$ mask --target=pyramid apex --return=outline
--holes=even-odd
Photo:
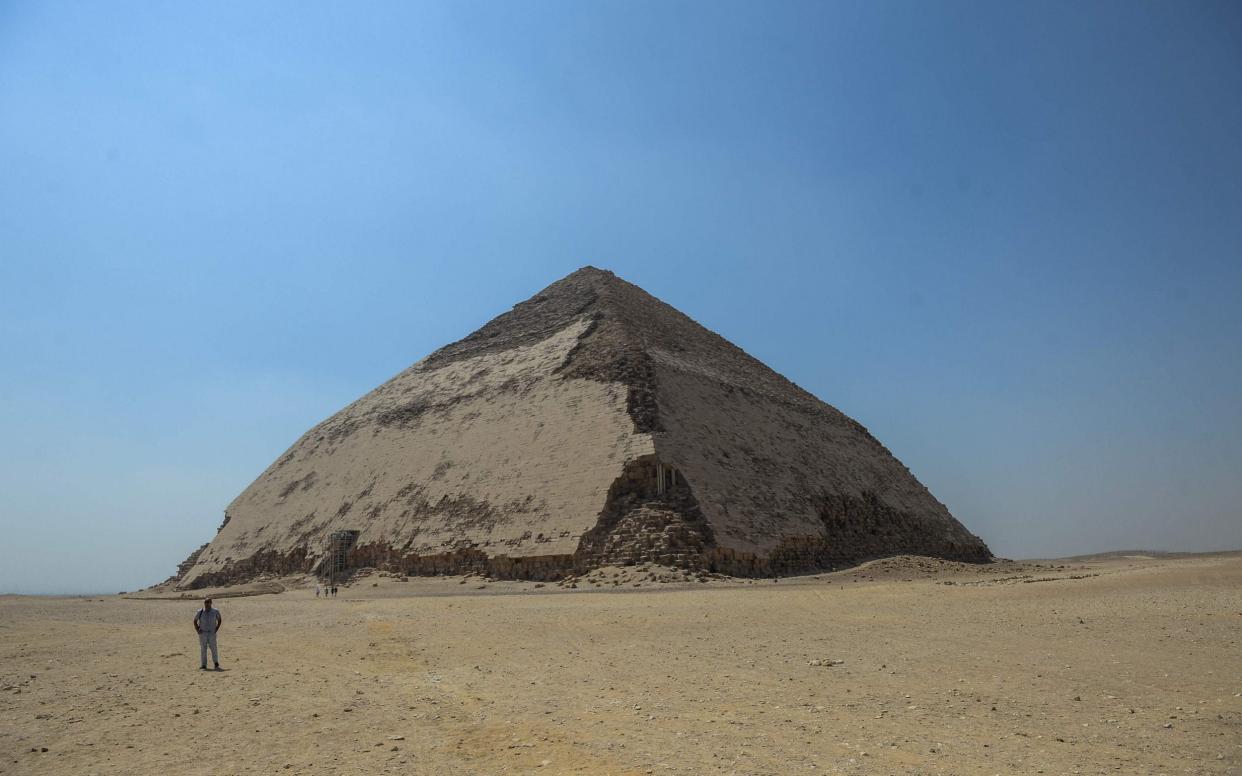
[[[615,273],[609,270],[600,268],[593,265],[585,265],[567,275],[565,279],[576,278],[614,279],[619,279]]]

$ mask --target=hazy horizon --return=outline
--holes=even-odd
[[[1242,145],[1242,9],[1230,2],[950,3],[690,2],[327,4],[0,5],[0,417],[1,592],[110,594],[161,582],[219,527],[225,506],[307,429],[415,362],[586,263],[608,269],[672,305],[865,426],[1000,557],[1047,558],[1120,550],[1214,551],[1242,548]]]

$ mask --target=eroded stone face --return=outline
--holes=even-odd
[[[261,551],[283,555],[304,547],[312,564],[334,529],[358,529],[357,555],[436,556],[473,548],[489,556],[573,555],[580,536],[594,525],[609,488],[626,461],[653,452],[650,435],[636,433],[626,409],[626,387],[555,374],[590,323],[582,318],[541,341],[432,366],[419,363],[310,431],[228,507],[229,520],[180,582],[191,586],[203,575],[217,574]]]
[[[653,562],[763,576],[811,570],[902,552],[983,561],[991,555],[866,429],[672,308],[609,273],[587,268],[565,278],[459,342],[436,352],[309,431],[230,505],[217,537],[188,562],[177,584],[187,587],[243,581],[261,573],[323,572],[329,534],[343,529],[358,532],[347,562],[409,573],[481,572],[503,577],[550,579],[606,563]]]

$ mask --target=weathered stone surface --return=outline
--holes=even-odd
[[[463,340],[443,348],[310,430],[231,504],[216,538],[179,568],[178,585],[189,588],[243,581],[262,573],[323,572],[332,531],[357,531],[346,564],[417,574],[475,572],[499,577],[553,579],[600,565],[652,562],[745,575],[774,575],[837,566],[899,552],[981,561],[991,555],[866,429],[672,308],[608,272],[587,267],[554,284]]]

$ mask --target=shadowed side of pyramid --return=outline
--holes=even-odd
[[[991,554],[866,429],[671,307],[606,271],[588,267],[569,275],[457,342],[440,349],[310,430],[230,504],[216,538],[183,565],[177,583],[182,589],[246,581],[262,574],[312,572],[331,577],[365,565],[413,574],[479,572],[501,577],[551,579],[602,565],[648,561],[746,575],[784,574],[832,567],[895,553],[919,553],[963,560],[986,561]]]

